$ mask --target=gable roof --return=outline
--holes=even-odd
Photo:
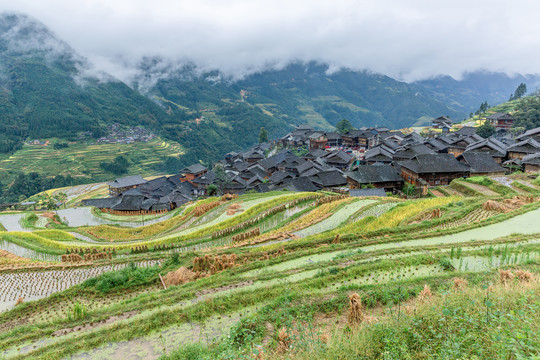
[[[468,146],[465,150],[466,152],[475,150],[479,150],[486,147],[492,150],[492,155],[501,157],[506,155],[506,145],[497,140],[493,138],[489,138],[477,142]]]
[[[526,139],[518,143],[508,146],[507,151],[518,152],[530,154],[536,153],[540,151],[540,143],[535,140],[533,137]]]
[[[536,127],[538,128],[531,129],[527,131],[521,135],[516,138],[516,140],[522,140],[536,135],[540,135],[540,127]]]
[[[208,185],[212,184],[215,180],[216,179],[216,175],[215,172],[211,171],[208,171],[201,176],[193,180],[192,182],[198,184]]]
[[[318,190],[318,189],[309,178],[305,177],[298,177],[300,178],[296,178],[288,180],[282,185],[278,188],[286,189],[291,191],[302,192],[313,192]]]
[[[499,113],[495,113],[487,117],[488,120],[492,120],[507,119],[514,120],[513,116],[511,114],[507,113],[497,112]]]
[[[394,182],[403,181],[403,180],[397,171],[393,166],[387,165],[361,165],[356,167],[355,171],[346,172],[345,175],[360,184],[372,184],[384,182]]]
[[[189,166],[181,170],[180,172],[186,174],[198,174],[207,170],[207,168],[200,164],[195,164],[190,166]]]
[[[398,164],[401,166],[407,168],[418,174],[428,173],[461,172],[465,172],[469,171],[469,166],[458,161],[456,159],[452,154],[440,153],[436,153],[434,154],[420,154],[409,160],[403,161]]]
[[[476,134],[477,128],[468,126],[465,126],[463,127],[457,131],[453,132],[456,134],[462,135],[464,136],[468,136]]]
[[[469,165],[471,173],[497,172],[503,172],[506,170],[496,162],[490,154],[483,152],[466,152],[457,157],[457,159]]]
[[[328,171],[324,171],[316,173],[311,179],[315,184],[319,184],[323,187],[330,187],[343,186],[347,184],[346,178],[337,170],[332,170]]]
[[[540,152],[538,152],[534,154],[530,154],[523,157],[522,162],[523,164],[536,165],[540,165]]]
[[[453,122],[454,121],[450,118],[446,116],[441,116],[432,120],[433,123],[443,123],[452,124]]]
[[[112,188],[121,188],[135,186],[143,184],[147,182],[146,180],[139,175],[131,175],[133,176],[121,177],[123,178],[118,178],[112,182],[108,182],[108,186]]]

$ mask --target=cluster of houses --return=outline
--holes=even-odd
[[[113,124],[107,128],[108,134],[107,136],[101,137],[96,141],[99,143],[117,143],[128,144],[136,142],[146,142],[152,140],[156,135],[151,132],[143,127],[139,126],[133,127],[126,127],[119,124]]]
[[[240,194],[248,191],[265,192],[275,190],[306,191],[329,190],[349,193],[354,196],[384,195],[388,192],[398,193],[406,182],[424,190],[430,186],[448,185],[453,179],[472,176],[504,174],[517,169],[532,172],[540,172],[540,128],[530,130],[513,139],[492,137],[485,139],[476,134],[476,127],[465,127],[453,132],[444,132],[433,138],[426,138],[414,132],[408,134],[383,128],[364,128],[350,131],[345,134],[318,131],[302,124],[283,137],[272,142],[259,144],[244,152],[230,152],[211,169],[197,163],[181,170],[178,175],[159,178],[147,181],[138,175],[121,178],[109,183],[111,198],[86,200],[82,203],[115,213],[143,213],[169,211],[197,197],[207,195],[217,189],[224,193]],[[300,147],[308,150],[301,153],[293,150]]]

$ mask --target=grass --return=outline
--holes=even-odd
[[[488,282],[497,283],[496,262],[504,258],[508,269],[520,268],[540,273],[538,238],[540,232],[462,241],[459,237],[443,243],[412,240],[454,233],[502,221],[540,206],[536,201],[510,213],[493,216],[479,222],[459,225],[459,221],[478,209],[485,197],[447,197],[403,201],[391,208],[379,200],[374,205],[355,209],[353,217],[368,215],[358,220],[341,221],[328,231],[301,239],[258,247],[227,243],[229,235],[213,240],[208,236],[216,230],[239,226],[243,232],[268,222],[267,235],[301,228],[342,210],[353,200],[346,199],[315,206],[312,194],[279,192],[270,194],[247,194],[231,201],[251,205],[233,216],[220,216],[229,208],[226,202],[185,227],[192,232],[173,230],[190,216],[197,205],[214,203],[216,198],[189,205],[158,230],[109,227],[115,234],[139,232],[140,242],[115,244],[121,256],[86,266],[88,271],[102,265],[123,263],[124,269],[102,274],[38,301],[26,302],[7,312],[0,313],[0,351],[7,350],[16,358],[58,359],[89,351],[98,356],[104,355],[100,347],[124,341],[138,343],[143,336],[158,355],[162,354],[161,336],[169,336],[171,327],[212,321],[217,317],[232,319],[247,308],[254,309],[254,314],[222,325],[223,337],[209,344],[202,342],[179,348],[163,358],[209,358],[252,359],[262,350],[266,358],[432,358],[457,358],[453,355],[460,352],[464,358],[518,356],[493,344],[492,336],[511,342],[511,335],[518,332],[517,322],[532,323],[528,333],[538,332],[537,308],[529,312],[532,297],[524,297],[530,289],[536,295],[538,288],[507,288],[508,293],[492,290],[489,322],[494,325],[493,331],[482,326],[486,309],[482,285]],[[76,240],[66,231],[50,229],[23,233],[1,233],[0,238],[38,251],[59,254],[72,247],[110,247],[115,245],[91,244]],[[181,267],[192,268],[194,257],[235,255],[237,266],[164,290],[158,277]],[[363,325],[360,331],[348,331],[344,325],[350,292],[358,292],[368,313],[380,319],[377,325]],[[132,318],[46,341],[55,331],[93,324],[134,312]],[[175,244],[177,253],[160,251],[128,255],[124,249],[142,244],[152,245],[161,242]],[[428,307],[419,304],[411,314],[403,309],[417,302],[417,296],[427,283],[435,294]],[[294,346],[278,355],[278,333],[282,327],[292,334]],[[281,212],[259,218],[283,203],[302,210],[284,219]],[[38,278],[43,275],[41,270],[28,267],[0,272]],[[451,289],[454,276],[468,280],[470,293],[459,293]],[[159,260],[160,266],[135,267],[128,262]],[[475,314],[475,307],[464,302],[466,298],[475,300],[482,310]],[[30,354],[18,355],[16,348],[30,345]],[[434,208],[441,210],[441,218],[427,219]],[[459,332],[460,321],[468,321],[465,334]],[[499,331],[506,328],[513,330],[506,338]],[[403,242],[404,246],[370,246]],[[330,244],[336,234],[340,234],[340,243]],[[173,343],[187,342],[178,334]],[[474,268],[475,263],[488,265],[486,269]],[[509,319],[510,309],[518,319]],[[434,231],[442,223],[449,227]],[[319,335],[331,334],[323,342]],[[328,323],[321,322],[321,318],[331,318]],[[487,336],[472,344],[472,339]],[[524,313],[519,312],[517,306],[522,306]]]
[[[0,171],[4,172],[4,177],[3,183],[8,184],[12,182],[19,172],[29,173],[33,171],[49,175],[70,175],[74,177],[83,179],[87,182],[107,181],[116,176],[104,172],[99,163],[113,160],[117,155],[125,155],[131,162],[128,175],[139,174],[143,176],[156,175],[159,170],[156,166],[160,159],[169,156],[177,156],[185,152],[178,143],[167,143],[158,137],[148,142],[138,142],[131,144],[105,144],[73,143],[67,148],[57,150],[50,146],[25,145],[8,158],[0,161]]]

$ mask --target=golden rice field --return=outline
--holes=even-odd
[[[147,359],[220,358],[253,359],[263,352],[268,359],[306,358],[311,351],[314,358],[349,358],[347,353],[340,353],[334,343],[348,339],[363,345],[357,350],[383,354],[374,345],[352,337],[356,333],[353,326],[361,326],[379,344],[375,328],[369,327],[374,320],[390,329],[418,321],[408,307],[428,297],[437,299],[454,294],[470,289],[472,298],[486,284],[511,290],[521,286],[521,304],[538,304],[538,296],[523,298],[524,294],[534,294],[540,271],[540,200],[533,195],[517,199],[510,196],[451,196],[404,200],[397,198],[353,198],[325,192],[299,193],[277,191],[264,194],[246,194],[233,199],[215,197],[188,204],[149,225],[129,227],[111,224],[75,227],[59,225],[54,229],[25,228],[21,231],[0,231],[0,359],[122,358]],[[524,341],[529,344],[519,355],[532,355],[538,343],[532,326]],[[490,297],[493,309],[502,313],[514,293],[506,297]],[[522,305],[529,324],[538,324],[538,315],[533,305]],[[459,350],[468,356],[491,353],[493,344],[482,349]],[[0,222],[9,220],[15,214],[0,214]],[[458,331],[451,337],[460,345],[462,337]],[[75,197],[84,196],[85,190],[72,190]],[[502,321],[500,317],[487,315],[490,322]],[[87,212],[87,216],[102,217],[98,212]],[[87,187],[87,195],[100,188]],[[506,356],[515,350],[500,350]],[[436,332],[429,342],[438,341]]]

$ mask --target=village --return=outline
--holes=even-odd
[[[477,127],[465,126],[451,132],[453,120],[444,116],[434,119],[427,137],[413,131],[407,134],[382,127],[351,130],[343,134],[319,131],[307,125],[300,125],[281,138],[259,144],[244,152],[229,152],[210,169],[200,164],[194,164],[179,171],[177,175],[160,177],[147,181],[138,175],[119,178],[109,184],[109,198],[83,200],[83,205],[93,206],[107,212],[118,214],[160,213],[172,210],[199,197],[221,194],[242,194],[248,192],[261,193],[278,190],[286,190],[299,192],[323,190],[358,196],[379,196],[396,195],[408,197],[414,194],[426,196],[430,187],[445,186],[455,179],[476,176],[497,176],[517,171],[536,172],[540,171],[540,128],[529,130],[513,138],[509,131],[513,121],[510,114],[496,113],[486,119],[496,128],[496,133],[487,139],[476,134]],[[409,184],[405,194],[403,184]]]

